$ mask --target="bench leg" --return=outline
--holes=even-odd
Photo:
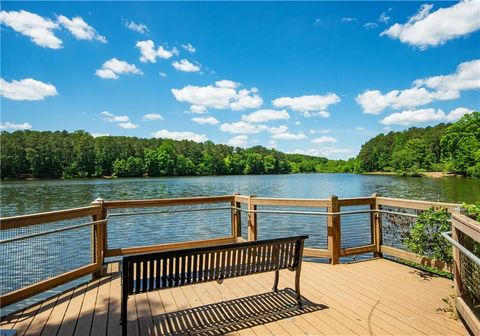
[[[278,291],[279,275],[279,270],[276,270],[275,273],[274,284],[272,289],[275,293],[276,292]]]
[[[127,322],[128,324],[127,317],[127,302],[128,298],[122,298],[121,307],[121,320],[120,322],[122,326],[122,336],[126,336],[127,334]]]
[[[301,268],[297,268],[295,276],[295,290],[296,294],[297,306],[298,308],[302,308],[302,303],[300,291],[300,278]]]

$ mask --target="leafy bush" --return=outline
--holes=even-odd
[[[451,227],[450,220],[451,217],[447,210],[448,209],[435,210],[431,208],[421,213],[418,217],[416,223],[412,226],[410,231],[403,242],[408,250],[421,256],[423,256],[446,262],[452,262],[452,246],[441,236],[441,232],[450,231]]]
[[[480,220],[480,201],[478,202],[470,204],[464,203],[463,202],[462,207],[465,209],[467,216],[475,220]]]

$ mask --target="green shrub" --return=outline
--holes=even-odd
[[[480,220],[480,201],[471,204],[463,203],[462,206],[465,209],[466,213],[467,216],[475,220]]]
[[[448,209],[435,210],[431,208],[421,213],[407,235],[403,242],[407,249],[418,255],[436,259],[437,260],[447,262],[452,262],[452,247],[448,242],[441,234],[442,232],[451,231],[450,217],[451,217],[447,210]]]

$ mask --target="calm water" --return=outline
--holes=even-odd
[[[254,194],[267,197],[326,198],[334,194],[340,197],[351,197],[368,196],[375,192],[383,196],[451,202],[471,202],[480,200],[480,179],[447,178],[439,179],[343,174],[299,174],[293,175],[235,176],[205,177],[161,178],[25,181],[1,182],[1,217],[85,206],[98,197],[108,200],[206,196],[240,193],[247,195]],[[90,263],[90,227],[85,227],[8,243],[1,244],[0,255],[0,294],[4,294]],[[108,213],[135,212],[135,216],[110,216],[108,222],[108,248],[117,248],[229,236],[230,232],[230,209],[205,212],[165,214],[146,214],[141,211],[164,211],[165,208],[117,209]],[[310,234],[306,246],[327,249],[326,222],[325,216],[292,216],[265,214],[258,214],[258,239],[299,234]],[[370,243],[370,214],[342,215],[342,247],[358,246]],[[84,218],[0,232],[0,239],[89,222],[91,218]],[[32,302],[30,299],[5,310],[12,311]],[[246,217],[243,213],[242,226],[242,236],[246,233]],[[32,300],[36,300],[50,294],[45,293]]]
[[[1,182],[1,217],[88,205],[92,201],[98,197],[106,199],[129,199],[204,196],[239,193],[270,197],[326,198],[333,194],[342,197],[351,197],[368,196],[375,192],[383,196],[449,202],[471,202],[480,200],[480,179],[450,178],[435,179],[431,178],[405,178],[393,176],[382,176],[343,174],[298,174],[292,175],[189,177],[112,179],[72,180],[17,181]]]

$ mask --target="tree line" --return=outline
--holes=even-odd
[[[440,124],[433,127],[419,128],[415,127],[399,132],[391,132],[374,137],[363,145],[357,158],[358,170],[367,172],[378,171],[395,172],[406,175],[418,175],[426,171],[439,171],[450,172],[469,176],[480,177],[480,112],[474,112],[464,116],[458,121],[452,124]]]
[[[208,142],[200,143],[185,140],[179,141],[167,139],[146,139],[122,136],[107,136],[95,137],[84,131],[69,132],[65,131],[20,131],[0,133],[1,154],[0,163],[0,178],[56,178],[116,176],[121,177],[154,176],[231,175],[304,173],[314,172],[343,173],[380,171],[393,172],[408,175],[419,175],[425,171],[445,171],[471,176],[480,177],[480,112],[474,112],[463,117],[455,123],[423,128],[414,127],[404,131],[378,135],[364,144],[358,156],[347,160],[330,160],[326,158],[297,154],[289,154],[259,146],[246,149]]]
[[[166,139],[148,139],[120,136],[107,136],[95,137],[84,131],[67,132],[33,131],[2,132],[0,136],[1,148],[1,159],[0,164],[1,178],[55,178],[115,176],[122,177],[151,176],[230,175],[255,174],[278,174],[312,172],[354,172],[354,158],[348,161],[340,160],[329,160],[325,158],[294,154],[288,154],[258,146],[247,149],[238,148],[210,142],[198,143],[186,140],[178,141]]]

